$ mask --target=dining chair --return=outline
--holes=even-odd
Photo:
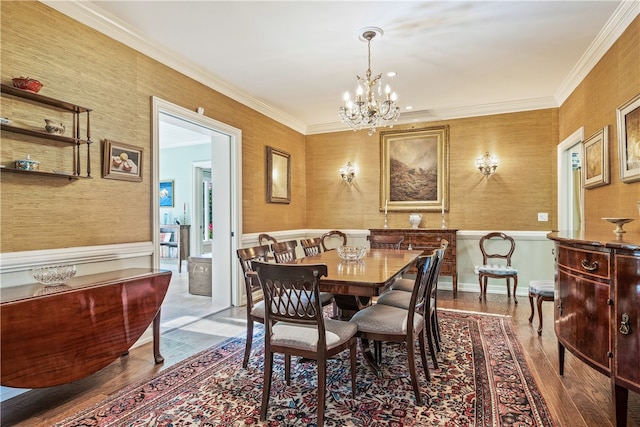
[[[426,334],[426,338],[434,369],[439,369],[439,365],[437,359],[437,353],[441,351],[441,343],[439,323],[437,311],[437,284],[440,270],[448,242],[444,241],[439,248],[433,250],[432,254],[434,257],[434,266],[429,277],[428,292],[429,297],[426,301],[425,314],[427,321],[424,331]],[[377,299],[377,304],[388,305],[404,309],[408,309],[410,305],[411,293],[403,290],[396,289],[385,292]]]
[[[245,281],[245,289],[247,304],[247,326],[245,350],[243,361],[243,367],[247,368],[252,345],[254,322],[264,323],[264,316],[265,312],[261,289],[258,280],[252,275],[253,271],[251,266],[251,262],[256,260],[263,261],[268,261],[268,257],[270,253],[268,245],[237,249],[237,254],[243,273]]]
[[[319,300],[319,286],[320,278],[327,275],[327,264],[277,264],[254,261],[253,266],[262,288],[267,309],[265,313],[264,368],[264,381],[260,418],[263,422],[267,415],[272,379],[274,353],[285,354],[285,379],[288,386],[291,381],[291,356],[297,356],[316,361],[318,379],[317,384],[317,426],[323,426],[326,394],[327,360],[347,349],[350,353],[352,397],[355,398],[356,384],[356,340],[357,326],[351,323],[324,317],[322,307]]]
[[[341,245],[346,247],[347,243],[347,235],[339,230],[332,230],[325,233],[321,236],[321,244],[324,251],[332,250]],[[334,243],[338,242],[338,244]]]
[[[301,238],[300,243],[306,256],[312,256],[320,254],[322,252],[321,241],[321,237],[316,237],[318,238],[302,239]]]
[[[370,248],[375,249],[400,249],[401,244],[404,240],[404,236],[400,235],[388,235],[371,235],[367,236],[367,239],[370,243]]]
[[[291,239],[290,241],[278,242],[271,245],[271,247],[276,263],[285,263],[293,261],[297,258],[296,251],[297,241]],[[326,306],[334,303],[334,295],[326,292],[320,292],[320,300],[322,305]],[[334,314],[336,314],[337,309],[334,305]]]
[[[516,292],[518,281],[518,269],[511,265],[511,258],[515,250],[516,245],[514,239],[506,234],[501,232],[493,232],[485,235],[480,239],[479,244],[483,259],[481,266],[477,267],[480,287],[480,301],[484,297],[486,302],[486,293],[489,278],[506,279],[507,293],[508,297],[511,297],[510,284],[510,279],[514,280],[513,296],[515,305],[517,303]],[[502,260],[500,264],[489,262],[495,259]]]
[[[273,243],[277,243],[277,239],[265,233],[262,233],[258,235],[258,241],[259,245],[269,245]]]
[[[435,264],[435,255],[421,255],[416,262],[417,272],[415,284],[408,309],[381,304],[374,304],[355,313],[349,321],[358,326],[358,337],[362,340],[378,343],[387,342],[403,343],[407,351],[408,365],[412,385],[417,405],[422,405],[422,400],[416,372],[415,353],[415,339],[419,339],[419,347],[420,355],[427,381],[431,381],[425,351],[425,336],[424,329],[427,324],[425,320],[425,308],[429,290],[428,286],[430,277]],[[380,352],[376,352],[378,357]]]

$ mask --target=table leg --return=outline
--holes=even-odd
[[[366,362],[378,377],[383,377],[383,373],[381,368],[379,364],[377,363],[375,358],[372,352],[369,344],[369,340],[364,338],[360,338],[359,340],[362,352]]]
[[[154,359],[156,364],[164,363],[164,357],[160,353],[160,316],[161,310],[159,309],[153,321],[153,345]]]

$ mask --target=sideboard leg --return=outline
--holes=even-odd
[[[616,427],[626,427],[627,425],[628,394],[628,389],[619,385],[615,384],[614,380],[612,380],[612,394],[615,412]]]
[[[153,321],[153,348],[155,363],[159,364],[164,362],[164,357],[160,353],[160,317],[161,310],[159,309],[157,314]]]
[[[563,376],[564,370],[565,348],[559,341],[558,343],[558,347],[559,367],[559,375]]]

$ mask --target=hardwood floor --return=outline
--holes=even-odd
[[[1,403],[0,426],[47,426],[63,419],[94,403],[98,402],[129,384],[145,379],[181,360],[227,338],[245,332],[244,307],[230,309],[162,333],[161,351],[166,360],[163,365],[157,365],[153,363],[151,343],[140,346],[94,375],[71,384],[46,389],[32,390]],[[479,302],[477,293],[459,293],[457,299],[453,300],[451,292],[441,291],[439,295],[439,306],[445,308],[511,315],[520,341],[526,353],[529,365],[556,421],[559,426],[581,426],[598,427],[614,425],[613,409],[609,379],[578,360],[567,352],[564,377],[560,377],[557,372],[557,343],[553,329],[553,305],[549,303],[542,304],[545,323],[541,338],[537,334],[537,318],[532,324],[527,323],[530,312],[528,298],[520,296],[518,306],[505,296],[488,294],[487,301]],[[629,393],[629,417],[628,426],[640,426],[640,395]]]

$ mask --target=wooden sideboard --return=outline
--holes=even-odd
[[[400,235],[404,236],[404,240],[401,245],[401,249],[407,249],[422,250],[426,253],[431,253],[431,251],[439,247],[441,239],[445,239],[450,243],[445,253],[441,268],[440,275],[452,277],[453,293],[455,299],[457,296],[457,272],[456,247],[457,229],[415,229],[411,228],[403,229],[384,228],[380,229],[369,229],[371,235]]]
[[[37,388],[54,386],[71,382],[92,374],[103,368],[127,352],[153,321],[154,353],[156,364],[164,361],[159,351],[160,308],[168,288],[171,277],[170,271],[141,268],[127,269],[72,278],[66,284],[49,287],[35,283],[2,289],[0,307],[1,325],[1,364],[0,385],[21,388]]]
[[[555,242],[556,266],[555,313],[555,331],[558,339],[560,376],[564,374],[564,354],[566,348],[579,359],[595,369],[611,378],[612,391],[617,426],[627,426],[627,411],[628,391],[640,392],[640,234],[631,233],[618,240],[612,234],[578,235],[566,233],[550,233],[547,237]]]
[[[166,225],[161,225],[159,230],[161,238],[160,241],[160,255],[161,259],[177,259],[178,263],[178,272],[181,273],[182,261],[187,261],[190,253],[190,225],[168,224]],[[166,242],[162,237],[166,236],[170,237]]]

